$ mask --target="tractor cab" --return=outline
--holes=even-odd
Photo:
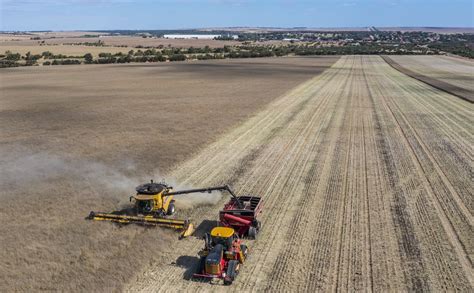
[[[239,239],[238,235],[235,232],[233,228],[225,227],[216,227],[211,230],[210,236],[211,246],[221,245],[227,249],[231,249],[232,248],[232,244],[234,241]]]
[[[199,254],[201,258],[197,272],[193,276],[197,278],[223,279],[225,284],[231,284],[238,272],[241,264],[243,264],[246,258],[248,249],[241,241],[235,230],[229,227],[216,227],[211,230],[211,233],[205,234],[205,247]]]

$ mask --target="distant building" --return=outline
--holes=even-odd
[[[166,34],[162,37],[170,39],[213,39],[219,37],[221,37],[221,35],[207,34]]]

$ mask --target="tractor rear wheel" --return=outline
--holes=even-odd
[[[243,253],[245,258],[247,257],[248,251],[248,247],[246,245],[242,244],[240,246],[242,253]]]
[[[230,260],[228,266],[225,278],[224,279],[224,285],[231,285],[235,278],[238,272],[238,270],[239,262],[236,260]]]
[[[251,239],[256,239],[257,237],[258,229],[252,226],[251,226],[248,231],[248,237]]]
[[[205,266],[206,256],[202,256],[200,259],[197,269],[196,273],[198,274],[202,274],[204,272]]]

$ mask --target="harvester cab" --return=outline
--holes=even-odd
[[[242,243],[240,238],[233,228],[227,227],[216,227],[211,230],[211,232],[204,235],[205,245],[204,249],[200,251],[200,261],[197,272],[192,276],[195,278],[202,278],[223,280],[225,285],[229,285],[233,282],[239,271],[241,263],[243,264],[247,256],[248,250],[247,246]]]
[[[172,192],[172,187],[164,183],[154,183],[152,179],[151,181],[152,182],[140,185],[136,189],[137,194],[130,197],[130,201],[134,203],[134,207],[137,214],[148,215],[152,215],[158,218],[163,218],[168,215],[168,216],[175,213],[175,208],[173,195],[169,195],[168,193]]]

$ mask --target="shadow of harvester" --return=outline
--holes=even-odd
[[[196,238],[203,239],[205,234],[210,232],[213,229],[211,228],[217,227],[219,222],[214,220],[203,220],[196,229],[193,234]],[[204,241],[203,244],[204,246]]]

